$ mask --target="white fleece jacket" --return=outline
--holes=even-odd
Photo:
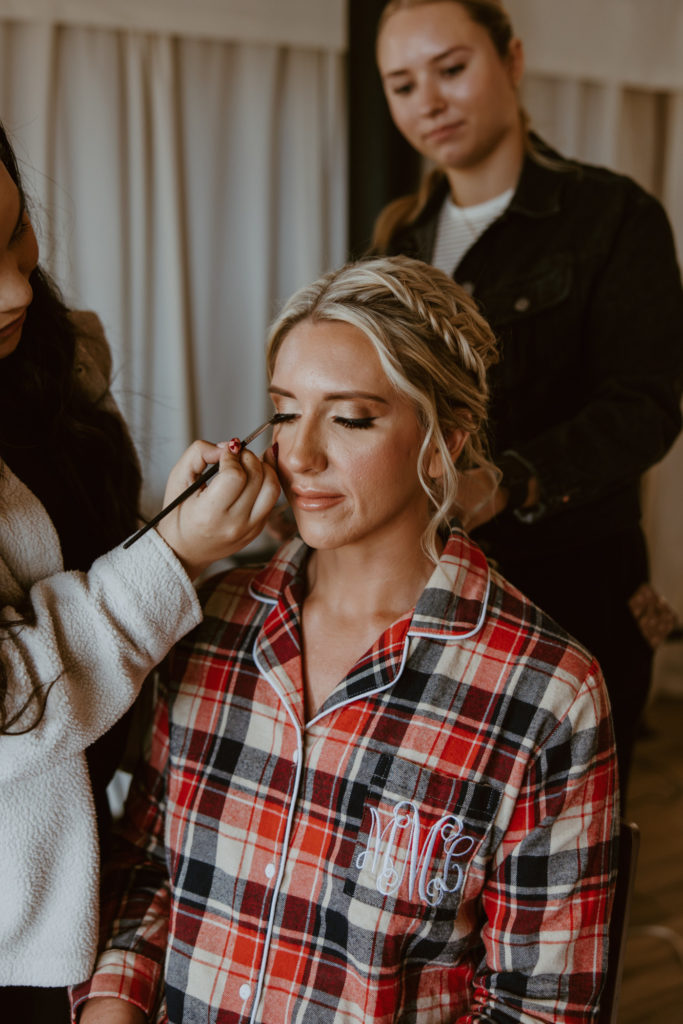
[[[19,617],[17,610],[29,600],[37,623],[0,633],[0,655],[8,683],[8,708],[21,708],[37,680],[50,689],[45,713],[38,727],[21,735],[0,735],[0,985],[64,986],[89,978],[96,953],[98,920],[98,854],[95,818],[84,749],[111,727],[133,702],[145,677],[177,641],[201,620],[201,611],[193,585],[175,555],[154,530],[126,551],[120,546],[97,560],[88,573],[64,572],[58,538],[50,518],[34,494],[0,460],[0,601],[2,618]],[[32,705],[23,721],[28,724],[36,708]]]

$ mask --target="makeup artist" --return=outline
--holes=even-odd
[[[0,1019],[28,1024],[58,1024],[69,1017],[65,986],[89,976],[96,947],[98,911],[98,840],[107,838],[106,786],[120,756],[125,735],[116,731],[104,736],[133,702],[147,673],[202,616],[191,580],[210,563],[239,549],[256,535],[280,490],[274,471],[249,452],[233,455],[228,448],[196,441],[168,477],[167,500],[179,493],[211,462],[221,466],[210,487],[194,496],[126,552],[118,544],[136,529],[140,476],[133,445],[109,393],[110,355],[96,316],[69,312],[38,263],[38,249],[10,142],[0,125]]]
[[[470,474],[462,493],[468,493],[468,528],[506,576],[595,653],[603,668],[612,703],[622,784],[625,790],[638,721],[650,684],[651,652],[629,611],[628,600],[649,575],[639,496],[640,476],[665,454],[679,432],[683,360],[683,296],[670,225],[659,203],[628,178],[563,158],[529,130],[517,93],[523,70],[523,49],[499,0],[390,0],[380,19],[377,43],[379,69],[393,121],[411,145],[435,166],[416,194],[395,201],[381,213],[375,227],[374,252],[410,254],[446,270],[473,295],[501,341],[501,363],[491,372],[493,455],[502,476],[496,488],[480,470]]]

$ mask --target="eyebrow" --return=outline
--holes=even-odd
[[[354,390],[350,391],[345,391],[335,392],[327,394],[323,397],[323,401],[331,402],[337,400],[343,400],[364,399],[378,402],[387,405],[390,403],[384,398],[376,394],[363,391]],[[271,386],[268,392],[284,397],[295,398],[296,396],[291,392],[276,386]]]
[[[469,51],[471,48],[463,44],[458,44],[429,58],[428,64],[434,64],[448,57],[453,56],[460,51]],[[383,78],[387,79],[404,75],[409,74],[411,69],[398,69],[390,71],[383,75]]]

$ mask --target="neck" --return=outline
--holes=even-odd
[[[521,128],[505,138],[493,152],[472,166],[462,167],[445,167],[444,170],[449,182],[451,195],[454,202],[461,207],[478,205],[496,197],[516,185],[520,176],[525,154],[524,137]]]
[[[399,557],[395,546],[388,557],[380,550],[369,551],[346,547],[339,550],[315,551],[309,560],[308,571],[308,598],[326,606],[330,612],[347,620],[353,618],[365,621],[379,616],[396,619],[414,606],[433,572],[434,564],[423,552],[418,541],[417,545],[401,547]]]

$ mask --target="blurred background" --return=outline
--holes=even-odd
[[[263,348],[268,323],[290,292],[366,248],[376,213],[388,200],[413,188],[423,169],[389,121],[374,62],[374,30],[383,0],[10,0],[0,0],[0,116],[13,137],[27,185],[44,261],[61,285],[69,304],[98,312],[115,355],[115,392],[142,457],[147,512],[157,510],[169,468],[193,437],[221,440],[246,433],[268,417]],[[683,0],[508,0],[507,5],[528,57],[522,98],[537,131],[566,154],[629,174],[665,204],[683,257]],[[627,813],[640,823],[643,839],[627,951],[620,1024],[659,1024],[683,1018],[683,642],[663,644],[658,651],[652,701],[637,754]],[[683,617],[683,440],[644,481],[644,505],[654,585]]]

